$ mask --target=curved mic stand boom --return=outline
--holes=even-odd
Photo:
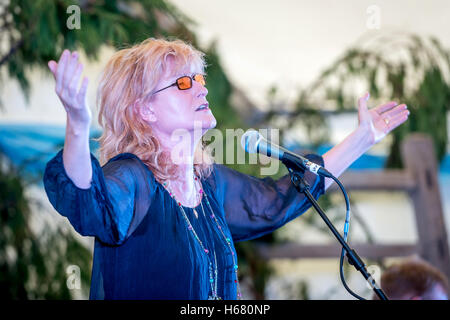
[[[285,163],[289,170],[291,180],[298,192],[302,193],[306,196],[325,223],[337,239],[340,244],[345,251],[349,262],[356,270],[360,272],[372,288],[377,296],[382,300],[388,300],[387,296],[384,293],[381,288],[379,288],[372,276],[368,272],[363,261],[361,259],[357,254],[355,250],[350,247],[328,218],[312,195],[309,190],[310,186],[304,179],[305,169],[300,165],[296,163]],[[337,180],[336,178],[332,177],[333,179]],[[354,294],[350,290],[350,293]]]

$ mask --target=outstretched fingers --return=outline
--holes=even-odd
[[[383,113],[388,111],[392,109],[397,106],[397,102],[393,101],[391,101],[376,107],[374,109],[380,116]]]
[[[80,63],[78,63],[74,74],[70,82],[69,87],[69,95],[70,97],[74,97],[77,95],[79,82],[83,69],[83,65]]]
[[[63,79],[65,90],[66,88],[68,92],[70,96],[71,95],[70,90],[70,85],[74,76],[74,74],[76,70],[78,62],[78,52],[74,52],[69,56],[68,60],[64,74],[64,81]]]
[[[57,64],[54,60],[52,60],[48,62],[48,66],[54,77],[56,80],[56,76]]]
[[[409,112],[406,104],[402,104],[398,105],[388,111],[386,111],[383,115],[383,116],[387,116],[391,118],[396,116],[405,112]]]
[[[83,101],[86,97],[87,87],[88,87],[89,79],[86,77],[84,77],[78,94],[77,97],[77,98],[79,101]]]
[[[395,115],[390,117],[388,123],[386,124],[389,132],[393,130],[402,124],[408,119],[409,115],[409,111],[405,110]]]
[[[58,94],[62,93],[63,88],[64,84],[64,75],[67,63],[69,58],[70,53],[67,49],[65,50],[64,50],[57,64],[56,75],[56,85],[55,89]]]

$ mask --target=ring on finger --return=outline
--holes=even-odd
[[[387,117],[383,119],[386,125],[390,125],[389,124],[390,121]]]

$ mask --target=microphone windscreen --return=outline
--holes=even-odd
[[[260,134],[257,131],[253,130],[249,130],[242,136],[241,141],[241,145],[244,150],[249,153],[256,153],[259,141],[261,138]]]

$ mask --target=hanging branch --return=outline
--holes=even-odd
[[[23,39],[22,39],[15,43],[16,44],[12,46],[7,54],[0,58],[0,67],[10,59],[15,53],[23,44]]]
[[[325,119],[324,106],[329,110],[339,112],[351,110],[356,111],[356,102],[361,92],[356,92],[357,84],[362,84],[367,88],[362,91],[370,91],[374,105],[378,100],[392,100],[407,104],[411,112],[408,122],[392,133],[393,139],[386,167],[402,167],[399,148],[401,139],[409,132],[423,132],[431,134],[435,144],[438,159],[442,159],[446,155],[447,139],[447,122],[444,114],[450,109],[450,52],[442,47],[436,38],[423,39],[416,35],[402,33],[391,35],[384,35],[377,38],[369,38],[358,41],[359,45],[349,49],[338,59],[322,72],[318,78],[308,87],[300,91],[293,110],[289,111],[287,121],[290,129],[296,123],[296,119],[301,119],[306,125],[311,118],[321,116]],[[323,131],[326,121],[322,121],[323,126],[317,126],[318,122],[308,131],[310,139],[315,139],[317,132]],[[283,110],[270,110],[270,117],[282,116]],[[311,110],[316,110],[315,115]]]

